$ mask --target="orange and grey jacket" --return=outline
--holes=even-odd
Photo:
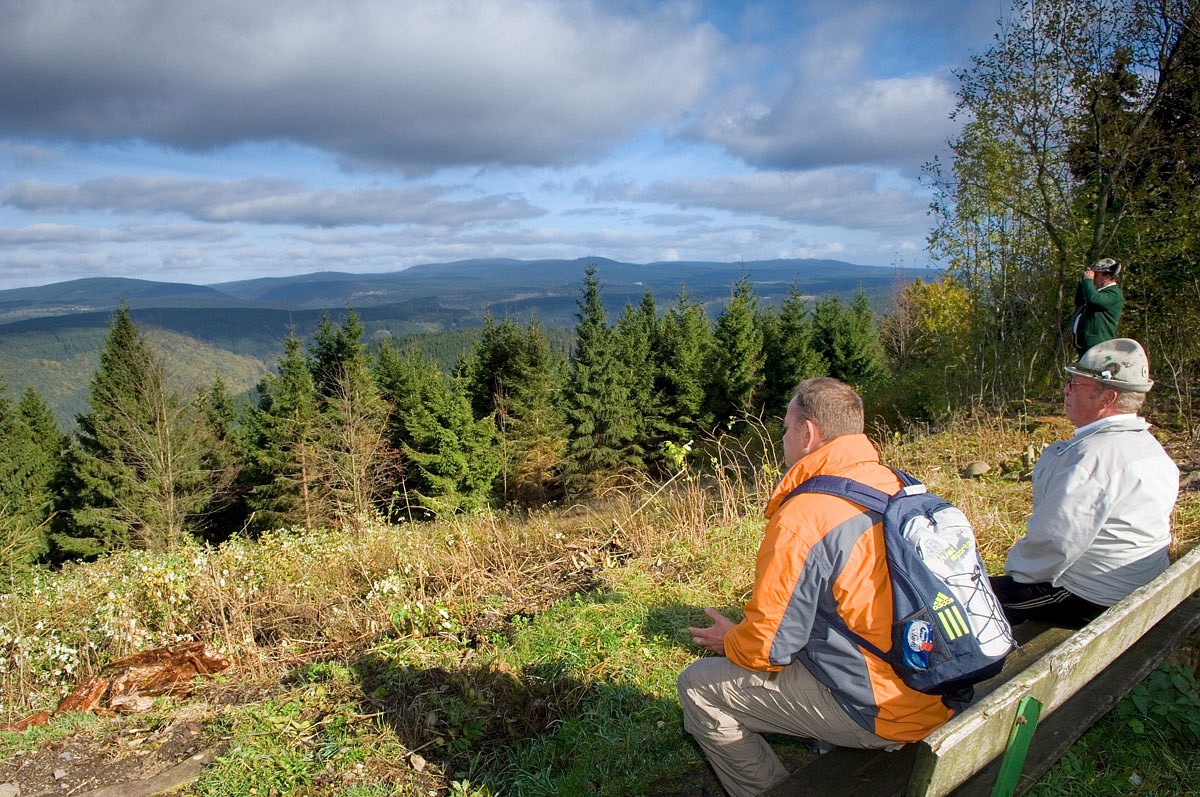
[[[888,664],[863,649],[830,626],[820,613],[839,613],[849,628],[885,651],[891,648],[892,601],[881,526],[859,507],[839,497],[804,492],[783,503],[783,499],[798,484],[817,474],[845,476],[892,495],[902,486],[892,471],[880,463],[877,451],[865,435],[839,437],[795,463],[779,483],[766,508],[767,526],[758,554],[753,594],[745,609],[745,619],[729,631],[725,639],[726,656],[734,663],[751,670],[776,670],[798,661],[829,689],[851,717],[879,737],[901,742],[918,741],[954,714],[939,698],[909,689]]]

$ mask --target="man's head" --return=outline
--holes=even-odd
[[[841,436],[862,433],[864,426],[864,413],[861,399],[853,389],[839,380],[829,377],[819,377],[806,380],[798,385],[788,406],[785,418],[783,443],[785,464],[789,467],[804,456]]]
[[[1104,258],[1094,263],[1091,269],[1094,274],[1093,278],[1098,287],[1102,288],[1109,284],[1114,283],[1121,270],[1121,264],[1117,261],[1111,258]]]
[[[1077,428],[1111,415],[1139,412],[1153,383],[1149,376],[1148,359],[1140,344],[1131,339],[1114,339],[1097,344],[1083,354],[1077,363],[1064,369],[1071,375],[1065,389],[1064,406],[1068,418]]]

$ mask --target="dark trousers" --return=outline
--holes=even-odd
[[[1028,620],[1042,621],[1056,626],[1079,629],[1109,608],[1084,599],[1063,588],[1046,583],[1023,583],[1015,581],[1011,576],[990,576],[991,586],[999,601],[1010,624],[1015,625]]]

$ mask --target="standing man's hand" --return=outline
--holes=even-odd
[[[1083,270],[1083,277],[1086,279],[1094,279],[1095,273],[1093,269],[1088,267]]]
[[[704,612],[713,621],[713,625],[708,627],[688,627],[688,631],[692,636],[692,641],[699,646],[719,655],[725,655],[725,637],[728,632],[735,624],[719,612],[711,608],[705,608]]]

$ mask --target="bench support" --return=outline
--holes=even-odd
[[[1001,760],[999,775],[990,797],[1012,797],[1019,781],[1029,747],[1036,728],[1042,705],[1035,697],[1027,696],[1020,701],[1004,754]]]

